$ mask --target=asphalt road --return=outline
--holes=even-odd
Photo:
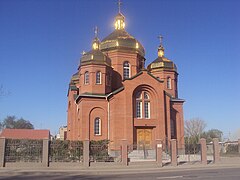
[[[158,172],[148,172],[140,171],[142,172],[112,173],[103,173],[97,174],[97,172],[93,173],[81,172],[74,171],[74,172],[65,171],[67,172],[48,172],[50,171],[42,172],[13,172],[15,171],[9,172],[4,172],[3,174],[0,170],[0,179],[9,180],[13,180],[17,179],[22,180],[61,180],[77,180],[81,179],[90,180],[129,180],[169,180],[189,180],[193,179],[200,180],[240,180],[240,168],[221,168],[219,169],[211,169],[187,170],[167,171],[161,172],[161,170]]]

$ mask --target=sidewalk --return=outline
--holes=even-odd
[[[65,166],[57,167],[50,167],[46,168],[44,167],[40,168],[36,168],[28,167],[29,168],[17,167],[18,168],[9,167],[1,168],[0,171],[1,174],[5,173],[9,173],[38,172],[50,172],[48,173],[55,172],[66,172],[70,173],[91,174],[125,174],[155,172],[160,172],[181,171],[185,171],[201,169],[213,169],[230,168],[237,167],[235,168],[240,168],[240,157],[235,157],[231,158],[227,157],[228,158],[221,158],[221,159],[220,163],[216,164],[211,163],[207,165],[203,165],[199,162],[189,164],[187,163],[182,164],[174,167],[169,164],[162,167],[158,167],[154,162],[146,162],[130,163],[129,166],[124,166],[120,164],[102,163],[92,164],[92,166],[88,168],[86,168],[82,166],[77,166],[79,167],[74,166],[64,167]]]

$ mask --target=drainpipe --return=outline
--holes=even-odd
[[[108,129],[107,137],[109,141],[110,139],[110,104],[109,99],[108,99],[111,94],[112,96],[112,93],[108,94],[106,97],[107,102],[108,100],[107,114]]]
[[[108,118],[107,116],[108,120],[108,140],[110,140],[110,103],[108,99]]]

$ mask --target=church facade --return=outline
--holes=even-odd
[[[135,144],[141,148],[142,146],[151,148],[155,147],[155,140],[162,140],[164,147],[168,146],[171,139],[177,139],[179,149],[184,147],[184,131],[183,108],[184,100],[178,98],[178,75],[177,68],[174,62],[165,57],[163,44],[161,42],[157,51],[155,60],[145,67],[145,51],[141,43],[125,30],[125,17],[120,11],[115,18],[115,30],[100,42],[96,32],[92,45],[92,50],[82,55],[77,73],[72,76],[69,86],[68,95],[67,136],[67,140],[109,140],[112,151],[124,138],[128,144]]]

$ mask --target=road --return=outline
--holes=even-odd
[[[84,179],[85,180],[141,180],[189,180],[193,179],[200,180],[240,180],[240,168],[216,168],[214,169],[185,170],[167,171],[161,172],[161,170],[152,172],[147,172],[140,171],[142,172],[117,173],[111,172],[106,173],[90,172],[92,173],[86,172],[69,171],[55,172],[50,171],[42,172],[35,171],[33,172],[13,172],[15,171],[9,172],[0,172],[0,179],[9,180],[14,180],[16,179],[23,180],[78,180]]]

